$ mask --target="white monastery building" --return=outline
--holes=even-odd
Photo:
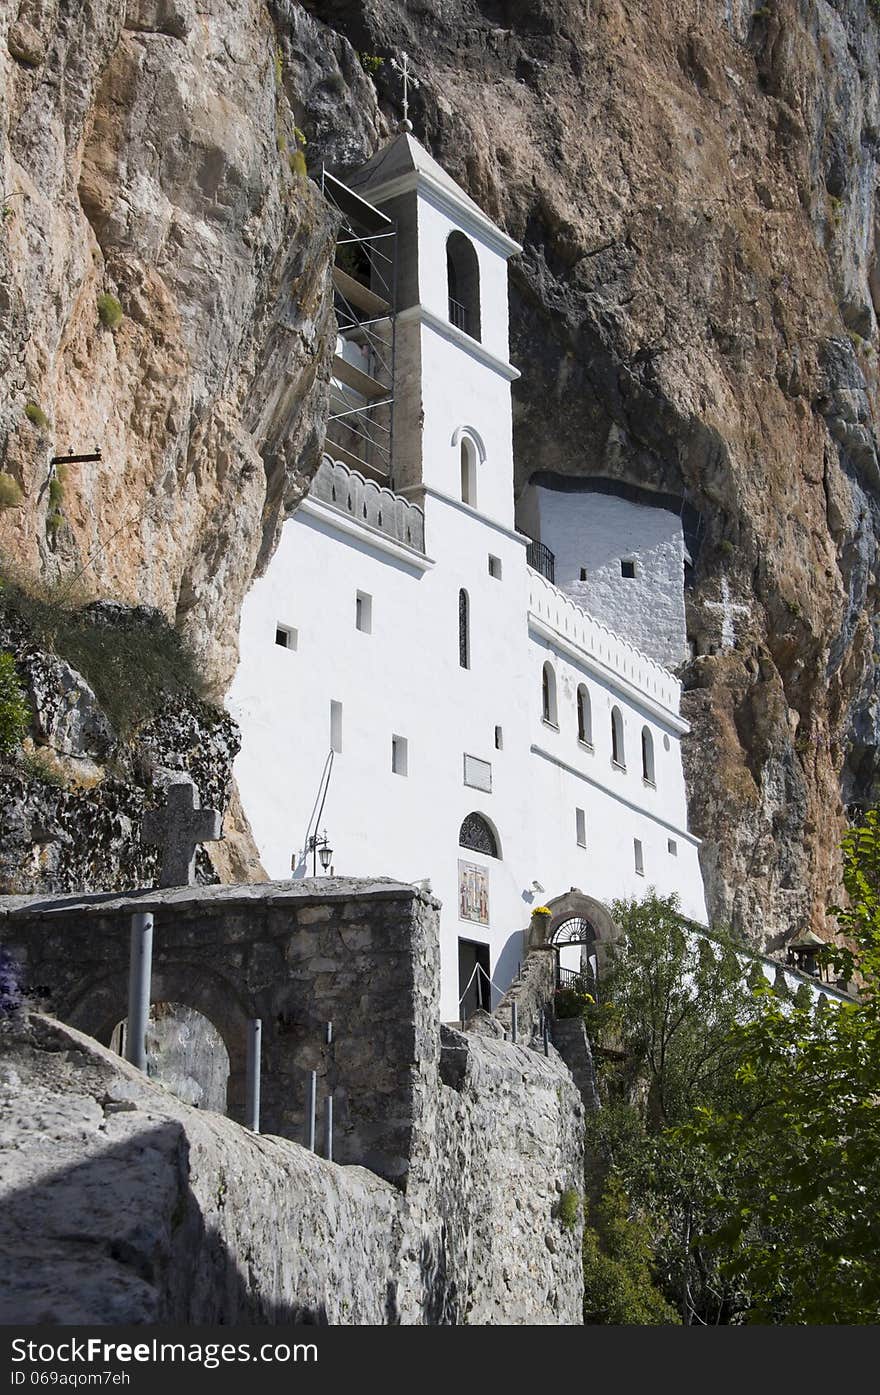
[[[511,386],[519,371],[509,363],[507,259],[520,250],[447,175],[410,133],[393,138],[346,186],[325,184],[357,234],[341,238],[335,275],[340,325],[327,451],[308,497],[285,523],[277,553],[243,605],[239,668],[228,702],[243,731],[236,775],[262,859],[271,878],[334,873],[428,882],[441,901],[442,1016],[453,1021],[480,1003],[495,1002],[516,974],[532,909],[577,887],[600,904],[655,889],[679,894],[684,915],[706,923],[697,839],[688,831],[681,753],[680,685],[670,669],[686,656],[683,583],[686,549],[676,513],[570,481],[541,477],[528,488],[515,522]]]

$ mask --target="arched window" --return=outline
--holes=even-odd
[[[455,231],[447,239],[447,266],[449,317],[451,323],[478,341],[481,339],[479,278],[479,266],[476,252],[471,242],[461,232]]]
[[[459,836],[459,845],[464,848],[483,853],[494,858],[500,858],[500,849],[496,833],[489,821],[481,813],[473,812],[466,816],[461,826]]]
[[[557,712],[556,679],[552,664],[548,661],[543,665],[542,678],[542,716],[544,721],[554,726],[558,725]]]
[[[477,461],[477,454],[475,445],[468,437],[462,436],[460,443],[461,495],[462,501],[475,508],[477,501],[476,481]]]
[[[459,590],[459,661],[461,668],[470,669],[469,603],[468,593],[463,589]]]
[[[615,705],[612,709],[611,717],[612,737],[612,762],[625,769],[625,752],[623,719],[619,708]]]
[[[585,745],[592,745],[592,725],[591,706],[589,694],[585,685],[581,684],[577,690],[577,704],[578,740]]]
[[[654,748],[652,735],[648,727],[643,726],[641,736],[643,779],[650,784],[655,784],[655,771]]]

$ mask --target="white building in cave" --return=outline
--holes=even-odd
[[[447,175],[411,135],[401,133],[373,158],[338,197],[375,232],[376,247],[397,228],[395,304],[373,262],[369,283],[351,255],[339,267],[335,284],[358,309],[337,348],[335,397],[338,428],[307,499],[285,524],[277,553],[243,605],[240,666],[229,699],[243,739],[235,771],[264,865],[272,878],[321,874],[313,842],[326,828],[336,874],[428,881],[441,902],[442,1016],[456,1020],[468,982],[467,1008],[475,1006],[474,965],[490,973],[496,996],[516,973],[532,908],[577,887],[601,903],[655,889],[679,894],[685,915],[706,923],[697,839],[689,832],[681,757],[680,685],[668,667],[685,657],[682,523],[670,510],[544,480],[528,490],[515,521],[511,386],[519,371],[509,363],[507,259],[520,250]],[[393,396],[393,450],[390,461],[355,430],[361,406],[373,444],[389,423]],[[370,346],[374,326],[394,329],[394,354]],[[551,580],[555,552],[561,586]]]

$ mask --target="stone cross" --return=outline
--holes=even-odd
[[[750,615],[750,607],[740,603],[734,603],[731,599],[729,585],[726,577],[722,577],[720,584],[721,597],[720,601],[704,603],[706,610],[719,610],[721,614],[721,650],[734,648],[736,643],[735,619],[737,614]]]
[[[412,130],[408,116],[409,94],[409,86],[418,89],[420,84],[411,71],[409,65],[409,56],[405,51],[401,51],[399,63],[393,56],[390,61],[392,66],[402,77],[403,94],[402,104],[403,114],[403,130]]]
[[[200,843],[222,839],[220,811],[201,808],[195,784],[190,780],[170,784],[167,790],[166,808],[147,811],[143,819],[141,833],[142,841],[161,845],[160,887],[188,886],[194,884],[196,850]]]

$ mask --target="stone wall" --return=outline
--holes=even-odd
[[[86,1036],[36,1013],[0,1028],[0,1142],[6,1162],[0,1192],[0,1264],[6,1277],[0,1304],[0,1323],[119,1323],[574,1324],[581,1322],[580,1223],[569,1229],[557,1215],[563,1191],[582,1185],[581,1107],[571,1081],[557,1059],[481,1038],[444,1033],[444,1048],[418,1065],[425,1105],[407,1192],[359,1167],[340,1167],[285,1139],[253,1135],[229,1119],[188,1106]]]
[[[382,1323],[388,1321],[395,1237],[403,1210],[397,1189],[361,1169],[342,1169],[285,1140],[253,1135],[224,1117],[189,1107],[87,1037],[38,1015],[16,1030],[4,1029],[0,1062],[0,1117],[5,1159],[0,1234],[5,1279],[0,1321],[22,1323],[225,1323],[245,1322]]]
[[[439,957],[435,901],[424,892],[393,882],[322,878],[312,881],[183,888],[122,897],[102,896],[46,902],[28,898],[0,898],[0,932],[8,949],[23,966],[28,984],[53,1014],[109,1045],[113,1028],[126,1016],[130,919],[136,910],[153,912],[153,1002],[180,1003],[204,1014],[220,1032],[229,1056],[228,1112],[237,1120],[244,1120],[247,1022],[256,1017],[263,1022],[262,1122],[264,1131],[300,1141],[305,1138],[308,1073],[316,1070],[322,1112],[326,1096],[333,1094],[336,1156],[403,1183],[420,1110],[419,1063],[438,1058]],[[334,1024],[330,1045],[325,1040],[327,1022]]]
[[[189,889],[66,901],[0,899],[0,939],[21,965],[32,998],[39,992],[70,1028],[39,1015],[6,1030],[0,1073],[7,1099],[0,1107],[0,1147],[15,1148],[16,1163],[5,1184],[14,1203],[0,1208],[0,1237],[13,1254],[32,1253],[35,1261],[11,1299],[16,1321],[51,1310],[53,1321],[171,1320],[211,1322],[308,1320],[361,1323],[578,1323],[581,1319],[580,1223],[567,1227],[558,1215],[560,1196],[582,1187],[582,1103],[560,1056],[440,1027],[438,905],[426,891],[402,883],[323,878],[314,881]],[[262,1134],[258,1139],[230,1119],[193,1109],[77,1029],[109,1039],[125,1008],[130,916],[136,908],[154,912],[153,999],[201,1011],[219,1031],[230,1057],[229,1113],[242,1118],[245,1027],[250,1017],[263,1019]],[[334,1094],[335,1158],[347,1167],[323,1162],[303,1148],[307,1072],[317,1070],[319,1098]]]

